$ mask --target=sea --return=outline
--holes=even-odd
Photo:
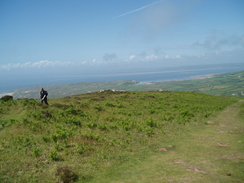
[[[16,89],[24,88],[28,87],[37,86],[44,86],[49,85],[70,83],[89,82],[105,81],[124,80],[134,80],[140,82],[156,82],[165,81],[182,80],[193,79],[194,76],[202,75],[217,74],[242,71],[244,70],[244,63],[240,63],[236,64],[224,64],[212,65],[190,66],[175,67],[153,70],[148,71],[144,70],[140,70],[131,72],[123,72],[110,74],[108,73],[99,74],[83,75],[77,75],[58,78],[49,76],[49,78],[39,78],[41,79],[26,78],[24,82],[20,82],[18,79],[14,80],[1,80],[0,96],[7,93],[10,93]]]

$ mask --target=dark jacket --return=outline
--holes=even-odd
[[[46,98],[48,94],[47,91],[43,90],[44,91],[40,91],[40,98],[43,98],[46,94],[46,97],[44,98]]]

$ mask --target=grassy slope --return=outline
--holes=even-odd
[[[240,182],[244,182],[244,141],[244,131],[243,118],[239,117],[240,105],[244,100],[229,107],[219,114],[216,118],[212,118],[206,125],[200,127],[189,127],[187,134],[182,134],[177,138],[171,138],[166,141],[168,142],[159,142],[162,146],[147,158],[145,160],[121,165],[116,171],[115,177],[109,174],[103,175],[104,182],[122,183],[145,182],[172,182],[176,183],[183,182],[199,183],[212,182],[219,183]],[[98,178],[97,180],[93,182],[99,182]]]
[[[231,133],[229,128],[226,133],[216,133],[220,135],[227,135],[226,140],[213,141],[221,138],[214,138],[215,131],[208,131],[213,127],[223,124],[215,116],[227,106],[238,101],[233,98],[220,97],[188,92],[120,92],[105,91],[101,93],[94,93],[79,95],[56,99],[49,99],[50,106],[39,105],[37,100],[23,99],[0,103],[0,123],[3,127],[0,132],[0,161],[1,166],[0,177],[0,182],[54,182],[61,178],[57,175],[58,168],[66,166],[73,172],[78,175],[78,182],[136,182],[158,182],[165,180],[187,182],[188,175],[193,180],[197,180],[197,177],[214,172],[220,172],[216,175],[210,176],[209,180],[215,176],[217,179],[225,181],[225,169],[223,165],[230,167],[235,166],[236,170],[242,166],[239,156],[241,143],[234,141],[233,146],[219,147],[215,143],[230,143],[231,138],[240,138],[241,133]],[[219,152],[220,147],[229,150],[226,155],[232,158],[229,164],[226,164],[226,156],[213,155],[215,152]],[[196,142],[204,143],[203,139],[207,139],[205,146],[212,144],[213,148],[208,151],[204,147],[198,146]],[[235,180],[243,180],[240,171],[235,171],[234,176],[226,177]],[[210,158],[221,158],[212,164],[208,164]],[[237,125],[241,125],[236,116],[232,116]],[[189,170],[205,171],[195,173]],[[206,123],[211,119],[215,124]],[[238,106],[233,114],[237,113]],[[216,171],[218,165],[221,167]],[[201,165],[205,162],[206,166]],[[232,152],[230,148],[234,147]]]
[[[244,92],[243,86],[244,76],[244,71],[239,72],[229,73],[216,75],[212,78],[202,79],[191,80],[179,81],[166,82],[158,83],[150,85],[142,86],[138,86],[136,90],[140,91],[141,90],[149,90],[160,89],[174,91],[187,91],[203,93],[213,95],[220,95],[231,96],[234,94],[238,96],[243,96],[244,94],[241,92]]]

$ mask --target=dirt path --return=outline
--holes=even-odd
[[[189,133],[180,139],[174,140],[158,149],[155,149],[156,153],[145,161],[141,162],[122,173],[124,175],[122,179],[112,180],[110,182],[125,182],[129,183],[140,182],[162,182],[185,183],[197,183],[201,182],[206,183],[217,183],[244,182],[244,120],[238,116],[239,107],[244,101],[239,101],[226,109],[215,118],[209,121],[199,129],[199,127],[191,129]]]
[[[180,151],[178,151],[172,159],[175,164],[179,164],[186,172],[176,178],[169,178],[166,182],[217,182],[221,183],[226,182],[244,182],[244,120],[238,116],[239,107],[243,101],[239,101],[239,102],[229,107],[220,114],[214,119],[210,121],[207,121],[207,125],[203,128],[197,130],[189,135],[189,137],[178,143]]]

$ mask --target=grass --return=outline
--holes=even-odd
[[[0,132],[0,182],[53,182],[57,181],[70,182],[74,181],[79,182],[160,182],[164,181],[179,182],[187,182],[188,175],[193,182],[199,180],[197,170],[206,172],[210,171],[200,163],[209,163],[208,154],[219,152],[219,148],[227,148],[214,146],[213,152],[207,154],[207,145],[215,140],[213,133],[210,129],[215,125],[219,125],[218,116],[225,108],[239,101],[235,98],[213,96],[189,92],[172,92],[168,91],[158,92],[154,91],[140,92],[114,92],[110,90],[106,91],[77,95],[49,100],[50,106],[38,104],[38,100],[29,99],[11,100],[6,102],[0,101],[0,124],[2,128]],[[195,145],[205,138],[209,140],[203,147]],[[237,104],[234,114],[238,113],[239,109]],[[230,143],[223,141],[216,141],[216,143]],[[237,142],[235,152],[242,152],[237,148]],[[223,165],[222,161],[218,160],[219,165]],[[244,180],[239,176],[236,180]],[[219,171],[225,171],[223,166]],[[212,163],[213,168],[218,164]],[[239,115],[241,115],[243,108],[241,108]],[[209,120],[215,122],[210,124]],[[238,118],[233,115],[233,119]]]
[[[244,178],[243,169],[244,169],[243,152],[244,148],[243,141],[243,119],[238,114],[240,103],[236,103],[222,112],[217,117],[212,118],[199,128],[199,126],[189,126],[187,133],[183,134],[179,132],[181,134],[176,138],[170,138],[165,141],[160,141],[157,143],[162,145],[158,148],[146,158],[142,160],[134,158],[133,160],[119,166],[115,169],[110,169],[114,172],[110,174],[105,174],[103,178],[104,182],[114,182],[118,183],[123,182],[200,182],[243,182]],[[94,182],[100,182],[97,178]]]

